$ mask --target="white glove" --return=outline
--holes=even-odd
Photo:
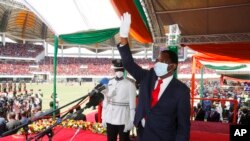
[[[145,119],[144,117],[141,121],[142,128],[143,127],[145,127]]]
[[[134,126],[133,122],[134,120],[135,112],[134,108],[133,110],[130,110],[130,118],[127,124],[125,124],[124,131],[125,132],[130,131]]]
[[[129,123],[125,124],[124,131],[122,132],[127,132],[131,130],[134,126],[133,121],[129,121]]]
[[[122,14],[124,15],[122,17],[121,15],[121,20],[120,33],[120,37],[122,37],[127,38],[129,33],[131,21],[131,15],[127,12]]]
[[[103,128],[107,128],[106,117],[106,101],[107,103],[106,98],[104,98],[103,103],[102,115],[101,119],[102,117],[102,124]]]
[[[102,120],[102,124],[103,128],[107,128],[107,124],[106,121]]]

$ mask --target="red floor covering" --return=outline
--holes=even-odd
[[[204,131],[191,130],[191,134],[190,141],[229,141],[229,134],[215,133]],[[85,131],[81,130],[73,139],[73,141],[106,141],[106,136],[93,133],[89,131]],[[61,128],[57,128],[54,130],[55,136],[53,137],[53,141],[69,141],[73,137],[77,130],[75,129]],[[0,138],[1,141],[13,141],[11,140],[20,141],[25,141],[25,137],[20,135],[12,135],[2,138]],[[41,140],[43,141],[47,141],[48,139],[49,138],[45,137]],[[30,135],[29,137],[31,137]]]
[[[221,123],[201,122],[191,122],[191,132],[190,141],[229,141],[229,126],[230,125]],[[77,131],[76,129],[62,128],[57,127],[54,131],[55,135],[53,138],[53,141],[68,141],[72,139],[72,141],[106,141],[106,136],[93,133],[89,131],[86,131],[82,130],[73,138],[72,138],[76,132]],[[25,141],[25,137],[20,135],[12,135],[2,138],[0,138],[0,141],[13,141],[11,140],[20,141]],[[94,121],[94,113],[90,113],[92,114],[87,115],[87,120],[90,121]],[[43,141],[47,141],[48,139],[49,138],[45,137],[41,140]]]

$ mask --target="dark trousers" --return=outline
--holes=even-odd
[[[119,133],[119,140],[122,141],[130,141],[129,136],[129,132],[123,132],[125,125],[114,125],[107,123],[107,135],[108,141],[117,141],[117,136]]]

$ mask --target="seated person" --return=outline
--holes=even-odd
[[[72,119],[72,116],[74,112],[74,108],[73,108],[71,109],[70,109],[68,114],[66,115],[65,119]]]
[[[195,119],[197,121],[204,121],[205,115],[205,109],[204,111],[200,103],[199,102],[197,106],[198,110],[197,108],[197,113]]]
[[[54,103],[53,105],[53,101],[52,101],[49,103],[50,109],[46,110],[44,113],[46,117],[48,117],[51,116],[49,117],[53,116],[53,112],[51,111],[55,110],[53,108]],[[56,117],[60,117],[60,110],[58,110],[56,111],[55,112]],[[58,108],[57,106],[56,108]]]
[[[14,112],[10,112],[8,115],[8,121],[6,125],[8,131],[12,130],[21,125],[21,122],[20,121],[15,119],[16,116]],[[11,133],[15,133],[18,131],[14,131]]]
[[[22,109],[21,114],[21,118],[20,122],[23,124],[27,124],[29,121],[29,119],[27,117],[27,111],[23,111]]]
[[[44,114],[41,107],[39,106],[38,105],[35,109],[35,113],[34,116],[35,118],[43,116]]]
[[[83,108],[82,110],[80,105],[79,104],[76,108],[76,112],[72,115],[72,119],[77,120],[81,120],[86,121],[86,116],[81,112],[83,112]]]
[[[250,117],[249,112],[247,108],[243,108],[242,110],[242,114],[240,120],[239,119],[239,124],[243,124],[248,125],[250,124]]]
[[[7,131],[6,126],[6,121],[4,117],[4,112],[2,108],[0,108],[0,138],[2,134],[3,133]]]
[[[211,109],[212,110],[208,112],[207,122],[208,121],[213,122],[219,122],[220,120],[220,116],[219,111],[218,113],[215,109],[215,106],[213,105]]]

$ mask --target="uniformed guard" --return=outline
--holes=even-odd
[[[136,103],[136,89],[135,84],[131,81],[124,77],[124,69],[121,60],[113,60],[112,62],[115,73],[115,78],[111,79],[109,82],[108,86],[107,91],[104,95],[105,95],[103,103],[102,118],[102,122],[103,126],[107,128],[107,140],[110,141],[117,141],[117,135],[119,134],[120,141],[129,141],[129,135],[130,131],[133,127],[133,122],[135,113]]]
[[[19,82],[18,87],[18,92],[21,92],[22,88],[22,86],[21,82]]]
[[[1,90],[5,93],[7,93],[7,85],[5,81],[4,81],[2,85],[3,89],[2,87],[3,90]]]

